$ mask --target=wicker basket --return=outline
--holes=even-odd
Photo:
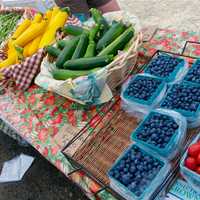
[[[120,55],[111,63],[106,67],[108,71],[108,76],[106,82],[112,91],[113,91],[127,79],[129,75],[133,72],[135,65],[137,61],[138,53],[138,49],[142,42],[142,33],[138,33],[134,38],[133,37],[132,44],[129,49],[125,54]]]
[[[105,67],[104,66],[104,70],[101,70],[100,75],[101,79],[105,79],[106,81],[107,86],[108,86],[106,90],[102,91],[101,97],[100,104],[110,101],[112,97],[111,92],[114,94],[117,87],[122,84],[133,71],[135,68],[138,56],[138,48],[140,47],[142,40],[142,35],[141,33],[137,33],[130,43],[131,44],[129,48],[126,52],[121,52],[114,61]],[[69,99],[84,105],[86,103],[83,101],[78,100],[80,99],[73,98],[72,93],[71,95],[70,90],[74,88],[74,85],[76,85],[76,79],[74,80],[69,79],[65,81],[60,81],[53,79],[53,78],[50,71],[51,71],[52,63],[53,59],[48,57],[45,57],[41,65],[41,71],[37,77],[36,76],[35,82],[36,84],[45,89],[56,93]]]

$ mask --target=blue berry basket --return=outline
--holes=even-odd
[[[200,59],[198,59],[191,67],[187,73],[184,78],[184,82],[185,81],[193,83],[200,84]]]
[[[147,200],[150,198],[163,182],[165,180],[169,173],[171,168],[169,163],[164,159],[158,155],[157,155],[153,152],[144,150],[138,145],[134,144],[124,151],[124,153],[117,159],[112,167],[108,172],[108,176],[110,180],[110,185],[114,190],[122,195],[125,199],[130,200]],[[150,170],[153,170],[151,172],[147,172],[145,173],[150,173],[142,179],[138,172],[135,172],[137,175],[138,180],[133,183],[133,182],[128,186],[127,186],[118,179],[117,180],[114,176],[115,172],[117,172],[120,166],[128,156],[132,152],[136,153],[135,149],[139,149],[140,154],[141,154],[149,159],[153,160],[149,167],[149,164],[144,165],[144,163],[141,164],[141,168],[143,166],[148,166]],[[137,157],[133,155],[131,159],[135,161],[136,163],[136,159],[139,162]],[[154,166],[155,162],[156,163],[158,168],[158,164],[159,165],[159,169]],[[133,164],[131,168],[135,166],[137,165]],[[141,172],[141,176],[143,174],[142,173],[143,169]],[[148,180],[149,177],[152,180]],[[119,174],[121,173],[119,170]],[[135,178],[136,174],[134,174]],[[138,185],[140,186],[138,189]],[[137,168],[135,169],[138,171]],[[125,178],[124,176],[122,179]],[[130,190],[135,190],[133,191]]]
[[[162,53],[163,54],[158,55],[152,59],[148,65],[147,66],[144,72],[160,78],[169,83],[170,82],[175,82],[179,81],[184,77],[188,70],[188,64],[184,59],[177,57]],[[157,69],[155,69],[152,73],[152,67],[154,67],[154,63],[157,62],[157,66],[155,65],[156,67],[161,65],[161,71],[165,70],[169,65],[169,63],[167,67],[167,63],[163,65],[166,65],[164,69],[162,65],[164,61],[161,61],[166,59],[170,58],[175,60],[171,62],[175,62],[177,61],[178,63],[174,65],[174,67],[173,71],[168,73],[167,75],[163,75],[159,74],[159,70]]]
[[[193,87],[198,89],[200,92],[200,85],[198,84],[193,83],[185,81],[182,81],[182,82],[170,85],[167,91],[167,92],[160,103],[160,106],[158,107],[166,109],[173,110],[181,114],[187,119],[189,129],[190,128],[195,128],[199,126],[200,124],[200,100],[199,102],[195,101],[193,103],[197,105],[196,111],[191,111],[180,108],[170,108],[169,106],[163,105],[163,104],[167,97],[169,93],[170,93],[174,86],[178,85],[182,85],[189,88]],[[199,97],[199,101],[200,99],[200,95],[199,95],[198,99]],[[188,98],[189,99],[187,95],[186,98]],[[175,93],[174,96],[176,95]]]
[[[123,86],[123,88],[121,94],[122,104],[122,108],[127,112],[133,115],[133,116],[142,117],[146,114],[153,108],[157,105],[159,104],[159,103],[162,99],[166,91],[167,87],[166,83],[161,79],[151,75],[147,74],[137,74],[128,79],[128,80]],[[158,86],[150,97],[146,100],[134,97],[127,94],[127,91],[131,83],[135,82],[134,81],[140,80],[142,79],[147,80],[151,80],[159,82]]]
[[[196,190],[200,195],[200,175],[194,172],[186,167],[185,167],[184,163],[187,156],[188,151],[187,153],[186,151],[181,161],[180,166],[180,171],[182,175],[185,179],[191,186],[194,190]],[[200,132],[193,141],[192,144],[196,143],[199,139],[200,141]]]
[[[180,114],[174,111],[167,110],[163,109],[158,109],[151,111],[144,119],[134,131],[131,135],[131,139],[136,142],[136,143],[141,145],[148,150],[150,149],[155,152],[171,161],[175,156],[176,156],[180,149],[186,137],[187,126],[187,122],[185,118]],[[146,122],[148,122],[153,116],[158,115],[167,116],[171,118],[178,126],[171,137],[171,138],[168,139],[168,141],[165,146],[161,148],[161,146],[156,144],[153,144],[152,141],[146,141],[139,138],[138,137]],[[156,130],[151,134],[157,134],[158,140],[161,139],[161,133]],[[165,127],[168,129],[169,131],[169,127]],[[163,143],[164,141],[164,137],[162,141]],[[150,139],[150,135],[148,138]],[[161,129],[163,128],[162,126]],[[167,132],[166,130],[165,133]]]

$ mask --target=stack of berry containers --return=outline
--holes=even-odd
[[[166,178],[170,170],[170,166],[166,160],[161,157],[150,150],[146,150],[142,149],[139,145],[135,144],[127,149],[117,160],[113,166],[108,172],[108,176],[110,180],[110,184],[113,189],[122,195],[125,199],[130,200],[148,200],[159,187]]]
[[[138,117],[142,117],[146,114],[160,102],[164,95],[166,91],[166,83],[161,79],[151,75],[145,74],[138,74],[134,76],[133,76],[124,84],[121,95],[122,103],[122,108],[127,112],[133,115]]]
[[[190,69],[184,78],[184,81],[190,82],[198,84],[200,84],[200,60],[197,60],[191,67]]]
[[[169,83],[176,82],[180,80],[184,77],[188,70],[188,65],[186,61],[184,59],[173,56],[171,56],[167,54],[161,54],[152,59],[148,65],[147,66],[144,72],[160,78]]]
[[[195,190],[200,194],[200,133],[199,133],[192,143],[192,144],[184,155],[182,159],[180,164],[181,172],[182,175],[186,180],[193,188]]]
[[[188,127],[193,128],[198,127],[200,124],[200,85],[198,84],[192,83],[185,81],[182,82],[178,84],[174,84],[170,86],[165,96],[161,102],[160,105],[161,108],[170,109],[168,110],[173,110],[180,113],[184,116],[186,117],[188,123]]]
[[[134,141],[138,144],[139,144],[145,149],[150,149],[154,151],[165,158],[169,160],[171,160],[176,156],[184,142],[186,136],[187,126],[187,122],[185,118],[180,114],[174,111],[167,110],[163,109],[158,109],[150,112],[139,125],[133,133],[132,132],[131,139]]]

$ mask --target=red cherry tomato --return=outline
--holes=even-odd
[[[188,157],[185,161],[185,166],[190,169],[193,170],[195,170],[197,165],[196,164],[196,160],[194,158],[190,157]]]
[[[200,176],[200,168],[199,166],[196,170],[196,171]]]
[[[196,144],[198,143],[194,144],[193,144],[189,147],[188,152],[189,156],[193,157],[197,157],[200,152],[200,144]]]
[[[196,159],[197,164],[200,165],[200,153],[199,153]]]

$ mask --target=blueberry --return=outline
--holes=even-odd
[[[179,84],[175,84],[168,92],[165,98],[161,104],[161,108],[162,107],[170,109],[174,109],[183,110],[191,112],[196,112],[198,107],[200,103],[200,92],[199,94],[200,86],[199,86],[188,84],[184,83]],[[174,125],[174,129],[175,127],[177,125]],[[184,114],[183,112],[182,114]]]
[[[174,71],[181,60],[171,56],[165,55],[160,55],[156,57],[158,58],[154,58],[147,67],[147,69],[146,71],[151,74],[162,78],[169,77]]]
[[[151,98],[158,88],[161,83],[161,81],[155,78],[144,76],[138,76],[131,81],[130,82],[126,90],[125,91],[125,95],[127,95],[131,98],[134,98],[143,100],[147,101]]]

